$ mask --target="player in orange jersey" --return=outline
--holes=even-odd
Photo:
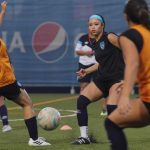
[[[46,146],[51,144],[47,142],[42,138],[38,137],[37,123],[35,113],[33,109],[33,105],[31,100],[29,96],[26,91],[19,86],[15,76],[14,73],[13,69],[11,65],[7,51],[7,49],[6,45],[2,39],[0,39],[0,96],[6,97],[8,99],[13,101],[17,104],[23,108],[24,117],[25,123],[29,133],[30,138],[28,144],[28,145],[33,146]],[[3,8],[2,6],[1,16],[4,17]],[[1,5],[6,7],[6,2],[4,1]]]
[[[129,28],[128,30],[121,34],[119,39],[120,45],[123,51],[125,63],[125,67],[124,82],[122,86],[118,84],[112,87],[111,92],[114,94],[108,98],[108,102],[115,100],[118,100],[118,106],[108,117],[105,121],[105,126],[109,139],[111,143],[111,150],[127,150],[128,148],[126,138],[124,134],[123,129],[129,127],[142,127],[150,124],[150,43],[149,45],[150,39],[150,15],[148,6],[145,0],[128,0],[125,6],[124,12]],[[139,90],[139,98],[134,100],[130,100],[130,95],[132,91],[134,85],[136,81],[138,78]]]
[[[0,114],[2,121],[3,127],[2,128],[2,132],[7,132],[12,130],[11,126],[9,125],[8,118],[7,108],[4,103],[4,97],[2,96],[0,96]],[[6,11],[7,5],[6,1],[3,1],[1,4],[0,20],[0,25],[2,25],[4,16]]]

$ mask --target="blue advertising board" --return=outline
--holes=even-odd
[[[15,71],[17,78],[23,85],[28,86],[70,86],[78,84],[76,77],[76,72],[78,65],[78,57],[75,56],[74,51],[74,44],[81,34],[87,32],[87,22],[89,16],[96,13],[104,16],[106,23],[106,30],[114,32],[118,34],[125,30],[127,27],[126,23],[123,17],[123,8],[125,1],[123,0],[109,0],[105,1],[101,0],[58,0],[60,1],[52,0],[8,0],[8,6],[3,25],[1,28],[1,34],[2,38],[6,41],[8,47],[8,51],[10,55]]]

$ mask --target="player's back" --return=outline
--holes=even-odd
[[[141,25],[138,25],[132,28],[136,29],[142,36],[143,38],[143,44],[144,42],[142,49],[140,53],[140,66],[139,70],[138,77],[140,88],[140,94],[142,98],[143,101],[150,102],[150,48],[149,44],[150,40],[150,31]]]
[[[4,40],[0,39],[0,87],[2,87],[12,83],[16,80],[15,75],[14,75],[12,67],[10,63],[9,57],[7,53],[7,49],[6,44],[2,41]]]

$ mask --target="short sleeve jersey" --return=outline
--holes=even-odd
[[[123,79],[124,69],[124,62],[122,54],[122,51],[111,43],[108,38],[108,33],[104,32],[102,36],[98,41],[93,44],[93,49],[95,52],[96,61],[99,63],[99,67],[98,71],[99,73],[100,79],[104,80],[108,80],[115,79],[115,81],[118,77]]]
[[[92,51],[92,44],[94,39],[90,38],[89,38],[88,34],[86,34],[82,36],[81,37],[77,43],[75,47],[75,51],[81,51],[79,50],[86,51]],[[97,63],[95,59],[95,56],[93,55],[91,56],[79,56],[79,63],[80,63],[87,66],[88,65],[94,64]]]
[[[1,38],[0,41],[0,87],[3,87],[10,84],[14,83],[16,79],[14,74],[13,71],[12,67],[10,63],[9,57],[7,53],[7,49],[5,44]]]

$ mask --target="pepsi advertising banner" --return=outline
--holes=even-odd
[[[78,66],[78,57],[74,53],[74,47],[75,43],[79,38],[82,34],[87,32],[87,24],[89,16],[93,14],[101,14],[105,18],[106,24],[106,31],[110,31],[119,34],[127,28],[127,24],[124,20],[123,12],[124,0],[105,0],[107,1],[99,0],[32,0],[8,0],[7,9],[4,20],[4,22],[1,28],[1,36],[7,44],[8,50],[15,72],[18,81],[20,81],[23,85],[35,87],[38,86],[44,87],[49,86],[61,86],[65,87],[78,85],[76,73]]]

